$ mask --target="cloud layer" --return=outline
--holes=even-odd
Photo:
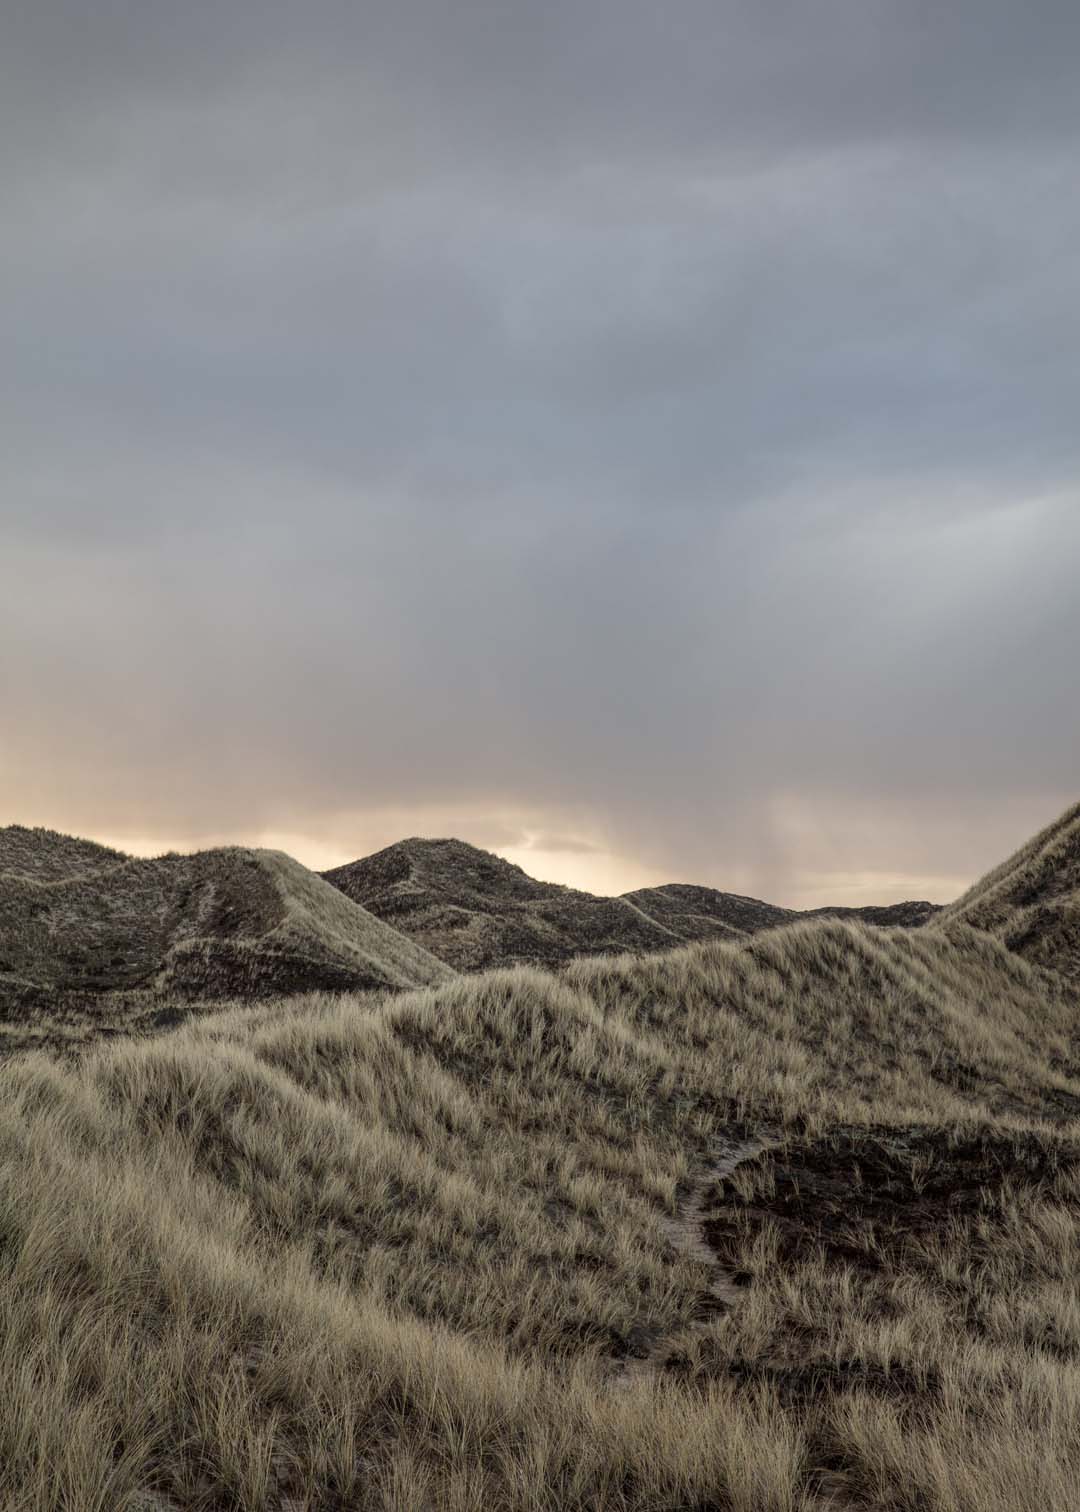
[[[14,19],[0,61],[0,166],[9,218],[0,257],[0,799],[12,817],[162,844],[285,834],[298,852],[341,859],[410,830],[458,832],[586,884],[687,877],[795,902],[951,891],[1075,795],[1080,745],[1080,435],[1075,424],[1080,316],[1076,6],[826,0],[822,5],[398,0],[393,4],[75,6],[48,0]]]

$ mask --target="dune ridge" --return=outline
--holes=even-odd
[[[909,903],[883,907],[820,909],[804,913],[712,888],[676,883],[636,890],[619,897],[601,897],[557,884],[536,881],[514,864],[460,840],[413,837],[360,860],[322,873],[326,880],[379,917],[421,942],[433,954],[462,971],[526,964],[555,968],[579,955],[668,950],[681,943],[718,939],[735,940],[808,917],[846,916],[885,926],[922,924],[937,911],[931,903]]]

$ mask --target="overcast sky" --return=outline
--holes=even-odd
[[[413,0],[17,1],[4,9],[0,79],[0,818],[75,830],[143,851],[231,839],[284,845],[310,864],[334,864],[411,833],[458,834],[551,877],[607,891],[677,877],[799,904],[952,895],[1080,794],[1080,12],[1074,0]]]

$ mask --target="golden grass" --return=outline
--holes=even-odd
[[[1013,855],[983,877],[944,911],[943,918],[976,918],[984,928],[1000,923],[1010,908],[1026,906],[1037,899],[1060,895],[1080,888],[1080,806],[1078,802],[1033,837]]]
[[[559,978],[529,969],[494,972],[388,998],[319,995],[214,1014],[154,1040],[124,1043],[67,1066],[32,1055],[0,1067],[0,1505],[21,1509],[429,1509],[793,1512],[835,1504],[940,1512],[1074,1512],[1080,1501],[1077,1122],[1080,1084],[1071,1074],[1078,1004],[1069,987],[960,921],[913,933],[826,922],[655,957],[575,961]],[[865,1229],[865,1267],[812,1242],[799,1246],[767,1209],[789,1166],[820,1164],[842,1126],[855,1213],[859,1150],[921,1138],[947,1167],[958,1141],[987,1140],[1001,1175],[940,1231]],[[728,1315],[702,1317],[707,1268],[670,1247],[663,1224],[719,1136],[766,1131],[777,1147],[718,1186],[714,1202],[753,1284]],[[668,1370],[612,1391],[616,1361],[642,1336],[671,1341]],[[917,1196],[928,1175],[914,1159],[906,1181]]]
[[[996,936],[1021,955],[1080,982],[1080,805],[1074,806],[943,912],[941,922],[961,919]]]

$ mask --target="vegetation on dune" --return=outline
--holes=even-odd
[[[1075,892],[1080,886],[1080,806],[1078,802],[1033,837],[1015,853],[979,880],[964,894],[944,910],[944,918],[978,918],[985,927],[1004,918],[1011,908],[1022,907],[1034,901]]]
[[[1071,1512],[1080,1502],[1080,1306],[1080,997],[1073,977],[1080,810],[1073,810],[951,908],[916,930],[821,918],[659,953],[565,958],[557,975],[526,967],[463,977],[285,856],[233,850],[139,862],[43,832],[0,830],[0,957],[7,984],[6,1047],[115,1039],[81,1056],[11,1055],[0,1071],[0,1506],[24,1512],[342,1512],[346,1510],[527,1512],[823,1512],[826,1507],[928,1512]],[[495,869],[475,890],[499,915],[509,891],[531,908],[542,885]],[[671,918],[713,906],[694,889],[663,889]],[[378,990],[274,995],[307,983]],[[224,989],[260,999],[225,1007],[206,999]]]
[[[0,1072],[0,1310],[0,1498],[17,1508],[524,1509],[812,1509],[827,1505],[982,1512],[1065,1512],[1080,1504],[1080,1333],[1074,1279],[1080,1255],[1080,1082],[1073,1073],[1078,1004],[1069,986],[962,921],[910,933],[828,921],[658,956],[574,961],[558,978],[530,969],[493,972],[387,998],[314,996],[219,1013],[149,1042],[123,1044],[63,1068],[42,1056],[13,1059]],[[709,1191],[711,1242],[740,1289],[736,1305],[719,1311],[705,1264],[671,1246],[670,1219],[719,1140],[758,1135],[766,1146]],[[617,1388],[622,1361],[649,1351],[658,1368]]]
[[[429,951],[458,969],[468,971],[524,963],[555,967],[581,953],[666,950],[680,944],[680,937],[624,899],[598,897],[563,886],[536,881],[514,864],[458,840],[424,840],[414,838],[324,874],[328,881],[366,909],[423,944]]]
[[[1080,981],[1080,803],[1071,808],[947,909],[944,918],[963,919],[979,928],[993,932],[1020,955]]]
[[[34,868],[29,847],[14,844],[11,830],[0,831],[0,861],[14,857],[20,865],[0,871],[0,1002],[18,1045],[37,1027],[56,1044],[83,1024],[101,1019],[117,1028],[175,1014],[175,1004],[233,996],[258,997],[312,989],[400,989],[446,980],[454,973],[417,944],[370,915],[287,856],[274,852],[231,848],[145,860],[121,857],[79,841],[62,846],[63,837],[43,836],[44,865]]]
[[[701,886],[674,883],[635,890],[625,895],[626,899],[648,915],[663,923],[682,944],[715,938],[740,939],[764,929],[778,927],[798,921],[797,911],[769,904],[756,899],[728,893]]]
[[[815,916],[845,916],[884,926],[922,924],[938,910],[930,903],[905,903],[883,907],[819,909],[805,914],[713,888],[676,883],[634,891],[619,897],[601,897],[530,878],[520,867],[462,841],[413,838],[323,874],[335,887],[457,969],[468,971],[523,964],[556,968],[581,955],[666,951],[691,942],[744,939],[751,934]]]
[[[127,859],[122,853],[92,841],[77,838],[39,827],[34,828],[18,825],[0,827],[0,877],[21,877],[39,881],[55,881],[110,866]]]
[[[916,927],[926,922],[939,911],[936,905],[921,900],[876,906],[827,906],[805,911],[779,907],[757,899],[690,884],[670,883],[625,894],[625,899],[659,921],[682,941],[689,942],[719,938],[737,938],[812,918],[847,918],[886,927]]]
[[[598,897],[529,878],[520,868],[459,841],[407,841],[320,878],[283,854],[235,847],[142,860],[50,831],[12,826],[0,830],[0,1056],[34,1048],[75,1052],[94,1040],[171,1028],[221,998],[255,999],[313,990],[396,991],[449,979],[457,971],[526,963],[560,968],[579,955],[666,952],[691,939],[736,939],[801,917],[787,910],[710,889],[675,885],[621,898]],[[877,922],[922,923],[927,904],[865,911]]]

